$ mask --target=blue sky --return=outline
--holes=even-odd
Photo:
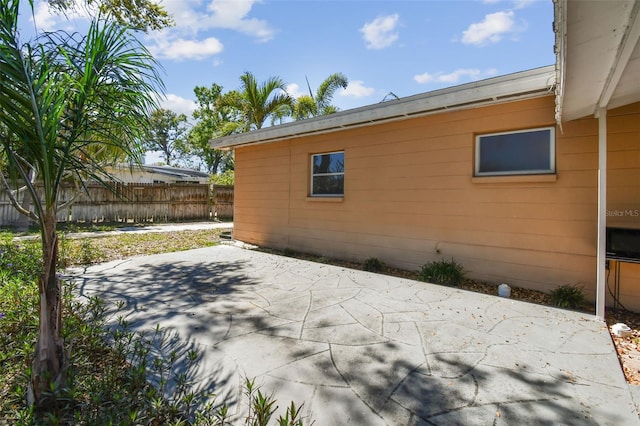
[[[280,76],[289,86],[289,91],[293,96],[306,93],[308,79],[313,91],[330,73],[341,72],[349,78],[350,86],[334,96],[334,104],[343,109],[378,103],[390,92],[402,97],[490,77],[553,64],[553,8],[551,0],[487,0],[483,1],[441,0],[385,1],[381,0],[261,0],[164,0],[163,4],[176,20],[176,27],[140,36],[163,66],[167,96],[164,107],[189,114],[193,107],[193,87],[218,83],[226,90],[238,89],[240,74],[250,70],[260,82],[271,76]],[[82,25],[83,16],[70,15],[69,19],[51,14],[45,4],[36,4],[36,23],[42,29],[75,28]]]
[[[403,97],[491,77],[553,64],[553,6],[551,0],[415,0],[411,1],[355,0],[163,0],[163,4],[176,20],[176,27],[139,36],[164,68],[166,96],[162,107],[189,115],[195,106],[193,88],[218,83],[226,91],[239,88],[241,73],[251,71],[260,82],[272,76],[279,76],[287,83],[289,93],[294,96],[307,93],[307,78],[313,91],[330,73],[341,72],[349,79],[349,87],[336,93],[332,103],[343,110],[377,103],[393,94]],[[80,14],[64,17],[51,14],[45,3],[36,3],[36,26],[43,30],[82,28],[87,19]]]

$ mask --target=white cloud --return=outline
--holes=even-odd
[[[190,117],[193,112],[197,107],[196,102],[192,100],[184,98],[174,94],[167,94],[165,99],[161,100],[160,104],[161,108],[170,110],[178,114],[184,114]]]
[[[212,37],[202,40],[198,40],[198,34],[213,29],[226,29],[243,33],[255,38],[258,42],[266,42],[274,37],[275,31],[266,21],[248,17],[257,0],[211,0],[205,3],[201,0],[165,0],[162,4],[174,19],[176,26],[151,33],[146,36],[150,51],[159,58],[163,58],[177,61],[190,59],[201,60],[221,53],[224,45],[216,38]]]
[[[375,89],[370,87],[366,87],[363,81],[356,80],[354,81],[350,81],[346,89],[342,89],[337,92],[336,93],[342,96],[347,96],[359,98],[374,95]]]
[[[304,95],[308,95],[308,91],[301,90],[300,86],[296,83],[291,83],[286,86],[286,91],[291,97],[298,98]]]
[[[202,0],[165,0],[162,4],[175,20],[176,26],[170,29],[164,30],[172,33],[187,34],[194,36],[199,32],[217,28],[233,30],[255,37],[258,42],[265,42],[270,40],[275,36],[275,31],[267,21],[248,17],[254,5],[260,1],[253,0],[210,0],[204,8]]]
[[[456,83],[462,79],[470,80],[472,81],[492,76],[496,74],[497,70],[492,68],[482,71],[478,69],[461,68],[449,73],[438,72],[433,74],[426,72],[422,74],[415,75],[413,78],[417,83],[423,84],[436,82],[437,83],[443,83],[452,84]]]
[[[44,1],[35,2],[34,12],[33,16],[28,17],[30,22],[34,22],[38,29],[42,31],[53,31],[60,30],[73,31],[77,30],[78,24],[86,23],[90,20],[91,14],[95,12],[83,2],[79,0],[75,0],[74,5],[67,10],[64,14],[55,10],[49,6],[48,2]]]
[[[42,2],[37,4],[35,8],[34,15],[30,20],[30,21],[35,23],[37,27],[44,31],[52,31],[58,28],[59,20],[57,15],[53,14],[50,8],[46,2]]]
[[[274,35],[274,31],[266,21],[247,17],[253,6],[258,1],[254,0],[212,0],[207,9],[213,12],[210,22],[214,27],[236,30],[256,37],[259,41],[264,42],[272,39]]]
[[[514,8],[517,9],[521,9],[527,7],[531,4],[535,2],[537,0],[515,0],[514,3]]]
[[[505,33],[513,32],[515,25],[513,11],[502,11],[490,14],[487,14],[482,22],[471,24],[463,33],[462,41],[464,44],[483,45],[490,42],[493,43],[500,41],[502,37]]]
[[[212,36],[203,40],[186,40],[182,38],[170,41],[168,40],[157,39],[157,44],[148,48],[156,58],[163,59],[168,59],[176,61],[187,60],[202,60],[220,53],[224,48],[221,42]]]
[[[391,46],[399,37],[398,33],[395,30],[399,20],[399,16],[397,13],[391,15],[380,17],[363,25],[363,27],[358,31],[362,32],[364,40],[365,40],[367,49],[382,49]]]

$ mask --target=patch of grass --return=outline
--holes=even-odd
[[[381,272],[385,269],[385,265],[383,261],[377,258],[373,257],[369,258],[367,258],[363,263],[363,267],[361,268],[365,271],[374,272]]]
[[[568,285],[563,285],[553,290],[550,294],[551,301],[554,305],[562,308],[577,309],[581,307],[585,300],[584,289],[580,286],[566,284]]]
[[[60,243],[60,266],[64,267],[100,263],[129,257],[165,253],[213,246],[219,243],[221,229],[212,229],[208,230],[190,230],[167,233],[126,233],[95,238],[77,239],[63,238]]]
[[[422,266],[419,276],[422,281],[452,286],[458,286],[464,278],[464,271],[463,267],[452,259],[450,260],[443,260],[430,262]]]

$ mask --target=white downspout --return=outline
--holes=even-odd
[[[607,207],[606,203],[607,197],[607,108],[600,108],[597,113],[598,119],[598,151],[599,155],[598,180],[598,214],[597,253],[597,276],[596,299],[596,310],[595,314],[598,319],[604,321],[605,317],[606,279],[606,270],[605,266],[606,258],[606,211]]]

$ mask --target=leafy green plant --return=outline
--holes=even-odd
[[[450,260],[433,261],[423,265],[419,274],[419,277],[422,281],[453,286],[456,286],[460,284],[464,278],[464,268],[452,259]]]
[[[12,275],[37,279],[42,267],[42,262],[41,255],[42,249],[39,241],[29,241],[13,242],[11,239],[5,238],[0,241],[0,270],[9,271]]]
[[[234,170],[227,170],[222,173],[218,174],[212,174],[210,180],[211,183],[215,185],[221,185],[232,186],[234,183]]]
[[[577,309],[582,305],[585,300],[584,289],[580,286],[567,284],[556,288],[550,294],[551,301],[555,305],[562,308]]]
[[[385,266],[384,262],[378,258],[372,257],[371,258],[367,258],[363,263],[363,270],[371,272],[380,272],[384,270]]]

